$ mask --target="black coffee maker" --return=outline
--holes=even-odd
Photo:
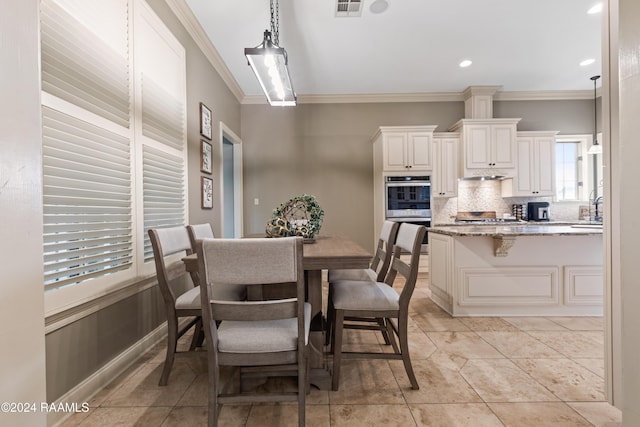
[[[548,202],[529,202],[527,206],[527,221],[550,221],[550,210]]]

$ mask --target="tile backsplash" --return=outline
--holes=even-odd
[[[551,197],[526,198],[516,197],[502,198],[502,182],[498,180],[489,180],[483,181],[470,180],[458,182],[458,197],[445,199],[435,198],[433,201],[432,212],[434,224],[453,223],[458,211],[495,211],[497,216],[501,217],[505,214],[511,214],[511,204],[524,204],[534,201],[545,201],[550,203],[550,217],[552,221],[575,221],[579,219],[579,204],[584,206],[585,202],[570,202],[554,203]]]

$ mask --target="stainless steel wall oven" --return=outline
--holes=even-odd
[[[430,176],[426,175],[422,176],[385,176],[385,213],[386,219],[402,222],[414,223],[430,227],[431,223],[431,187]],[[426,233],[423,245],[428,244],[428,233]]]

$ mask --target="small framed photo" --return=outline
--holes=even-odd
[[[212,115],[211,110],[202,103],[200,103],[200,131],[201,135],[210,140],[212,139]]]
[[[213,205],[212,196],[213,198],[213,182],[211,178],[201,177],[201,190],[202,196],[201,207],[204,209],[212,209]]]
[[[212,174],[212,145],[206,141],[201,140],[201,161],[200,165],[201,167],[201,171],[205,173]]]

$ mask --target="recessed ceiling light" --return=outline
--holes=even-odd
[[[593,6],[586,12],[589,14],[594,14],[599,13],[602,11],[603,7],[602,3],[598,3]]]
[[[469,67],[472,63],[472,61],[470,60],[464,60],[458,65],[462,68],[464,68]]]
[[[377,14],[386,11],[389,6],[389,5],[388,1],[384,0],[375,0],[370,6],[370,11]]]
[[[579,65],[581,66],[585,66],[593,64],[596,61],[593,59],[588,59],[581,61]]]

